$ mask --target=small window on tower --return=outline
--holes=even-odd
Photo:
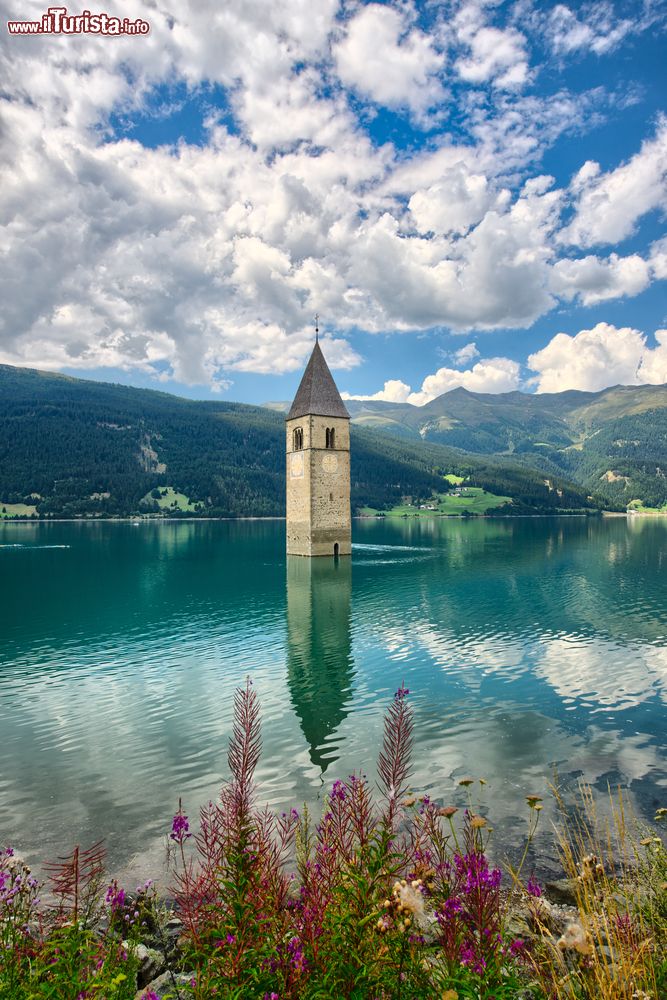
[[[326,448],[331,449],[335,448],[335,428],[326,428]]]
[[[330,493],[329,498],[331,503],[332,501],[333,503],[333,493]]]
[[[298,451],[303,449],[303,429],[300,427],[294,429],[293,434],[293,450]]]

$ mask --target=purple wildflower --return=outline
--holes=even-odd
[[[180,811],[173,816],[172,829],[169,838],[181,845],[190,837],[188,817]]]
[[[113,881],[108,887],[105,898],[105,902],[109,905],[110,909],[115,912],[122,910],[125,904],[126,898],[125,891],[121,888],[119,888],[116,881]]]
[[[526,885],[526,891],[532,896],[537,898],[541,897],[542,893],[541,887],[539,885],[532,875],[530,876]]]
[[[403,683],[395,693],[394,698],[397,701],[401,701],[409,695],[410,691],[405,687]]]
[[[423,795],[421,801],[419,812],[421,816],[428,812],[431,805],[431,801],[429,795]]]
[[[345,801],[346,795],[345,787],[342,781],[336,780],[332,787],[330,798],[333,800]]]
[[[459,957],[462,965],[467,966],[472,965],[476,958],[475,951],[471,944],[468,942],[464,942],[460,948]]]
[[[301,947],[301,943],[298,937],[294,936],[287,944],[287,949],[290,955],[290,961],[293,968],[298,971],[302,971],[305,965],[305,958]]]
[[[445,919],[462,912],[463,907],[459,898],[455,896],[451,896],[444,901],[442,908],[442,915]]]
[[[464,893],[470,893],[477,888],[498,888],[502,878],[502,873],[500,869],[489,870],[486,858],[483,854],[470,853],[463,856],[455,854],[454,860],[458,875],[465,877]]]

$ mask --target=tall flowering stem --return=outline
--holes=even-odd
[[[292,941],[291,949],[283,944],[289,927],[288,890],[289,884],[284,867],[299,819],[295,809],[278,816],[269,810],[260,810],[255,807],[254,773],[261,753],[260,711],[257,697],[249,680],[235,695],[233,728],[228,754],[230,780],[223,787],[218,801],[202,809],[199,832],[194,836],[196,856],[186,856],[182,843],[189,834],[189,826],[181,808],[174,819],[171,836],[180,847],[181,868],[176,877],[176,894],[180,912],[193,946],[193,958],[199,966],[196,996],[208,998],[220,987],[235,989],[248,982],[268,962],[293,977],[301,970],[300,947]]]
[[[10,997],[21,996],[21,984],[28,974],[36,951],[34,933],[36,922],[40,933],[42,919],[38,906],[39,885],[29,869],[14,853],[12,847],[0,848],[0,995],[4,996],[4,988]]]
[[[246,818],[251,808],[254,773],[261,754],[261,734],[259,701],[248,677],[245,688],[236,690],[234,704],[234,718],[233,731],[228,750],[228,762],[232,777],[232,790],[239,819]]]
[[[101,840],[87,849],[82,851],[78,844],[69,855],[45,864],[53,894],[60,898],[60,913],[69,917],[76,923],[82,916],[85,922],[92,916],[92,910],[98,896],[104,871],[105,849]]]
[[[386,795],[385,821],[389,829],[393,828],[399,801],[406,791],[406,783],[410,768],[413,745],[413,712],[407,700],[410,691],[402,684],[395,694],[394,699],[385,716],[383,744],[378,760],[378,773],[381,785]]]

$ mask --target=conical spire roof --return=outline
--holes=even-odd
[[[309,415],[314,415],[349,418],[349,414],[342,400],[317,340],[286,420]]]

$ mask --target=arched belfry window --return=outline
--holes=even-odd
[[[327,428],[325,440],[326,440],[326,448],[331,449],[335,448],[335,428]]]
[[[296,427],[293,432],[293,450],[298,451],[303,449],[303,429],[300,427]]]

